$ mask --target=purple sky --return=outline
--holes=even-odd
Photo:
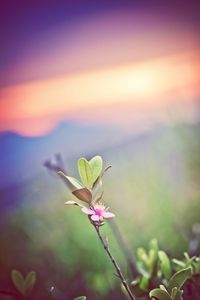
[[[1,69],[0,72],[1,80],[0,85],[3,86],[12,83],[12,67],[16,64],[23,60],[25,54],[23,50],[37,35],[42,33],[64,23],[70,27],[80,22],[96,15],[104,14],[108,12],[111,13],[117,10],[123,10],[132,11],[134,16],[135,12],[145,12],[156,18],[163,18],[168,20],[177,21],[185,27],[193,28],[195,32],[200,26],[200,16],[199,1],[129,1],[125,0],[121,1],[90,1],[86,0],[82,1],[56,1],[49,0],[47,1],[2,1],[0,13],[0,26],[1,30],[0,37],[0,53],[1,51],[0,64]],[[40,49],[40,45],[35,45],[36,48]]]

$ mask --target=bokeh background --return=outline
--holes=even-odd
[[[77,175],[76,161],[81,155],[89,159],[94,155],[103,155],[105,166],[113,165],[104,178],[104,200],[116,215],[115,224],[108,222],[103,229],[103,234],[108,236],[114,254],[120,262],[126,277],[132,278],[130,264],[138,246],[146,246],[151,238],[157,238],[160,245],[175,257],[179,257],[188,249],[198,252],[198,244],[192,243],[198,232],[200,217],[200,128],[199,119],[200,75],[200,11],[198,1],[78,1],[5,1],[1,1],[0,84],[0,290],[15,291],[10,276],[11,269],[16,269],[25,274],[33,269],[37,273],[37,282],[29,299],[69,299],[84,294],[90,299],[125,299],[111,265],[87,219],[76,207],[65,207],[63,203],[74,198],[54,172],[56,164],[73,176]],[[0,295],[0,299],[13,299],[8,296]]]

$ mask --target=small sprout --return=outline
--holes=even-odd
[[[80,207],[83,213],[87,214],[90,220],[94,225],[98,226],[102,226],[104,223],[104,219],[108,218],[112,218],[115,216],[113,213],[109,212],[109,208],[104,206],[102,202],[103,192],[95,197],[94,196],[98,187],[98,183],[101,182],[101,179],[104,173],[108,168],[102,173],[103,163],[101,156],[94,156],[89,162],[84,158],[80,158],[78,161],[78,167],[79,173],[82,183],[81,183],[75,178],[66,175],[62,172],[57,173],[68,182],[71,186],[72,193],[75,197],[89,205],[89,207],[84,206],[75,201],[68,201],[64,204],[71,205],[75,205]]]
[[[12,270],[11,275],[12,281],[18,291],[24,296],[28,295],[32,289],[35,284],[36,279],[36,275],[34,271],[29,272],[25,278],[23,276],[20,272],[16,270]]]
[[[158,246],[157,241],[158,240],[154,239],[150,241],[149,246],[149,250],[148,252],[143,248],[142,247],[138,248],[137,253],[138,259],[139,261],[137,262],[138,270],[142,275],[145,275],[145,273],[152,275],[156,272],[157,267],[158,253]]]

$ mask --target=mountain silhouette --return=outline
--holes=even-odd
[[[59,153],[64,156],[65,159],[69,159],[83,155],[89,152],[95,152],[102,148],[115,144],[115,141],[120,139],[116,129],[97,125],[96,126],[86,125],[70,122],[62,123],[50,133],[46,135],[37,137],[25,137],[12,132],[4,132],[0,134],[0,174],[1,172],[0,181],[0,188],[13,184],[19,183],[34,176],[43,169],[43,164],[45,160],[51,158],[54,154]]]

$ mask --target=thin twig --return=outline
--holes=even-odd
[[[111,261],[114,266],[119,277],[130,298],[132,300],[136,300],[136,299],[132,293],[122,273],[119,266],[118,265],[109,248],[108,244],[106,243],[105,242],[102,236],[101,237],[99,226],[94,225],[96,224],[91,223],[94,227],[101,242]]]

